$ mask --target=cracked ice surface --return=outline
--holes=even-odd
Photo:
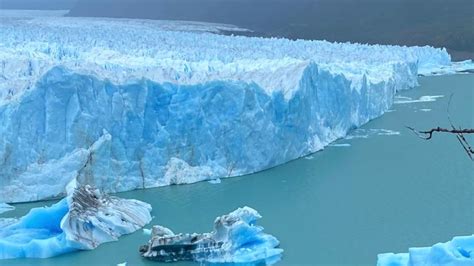
[[[381,115],[391,107],[396,91],[416,86],[418,71],[433,71],[437,68],[449,69],[452,64],[446,50],[429,47],[405,47],[312,41],[224,36],[207,33],[201,24],[140,20],[51,17],[21,17],[18,13],[0,18],[0,102],[0,202],[32,201],[62,195],[66,185],[75,178],[81,183],[93,185],[107,192],[125,191],[138,188],[187,183],[246,174],[269,168],[320,150],[349,131]]]
[[[440,243],[436,244],[431,247],[417,248],[410,248],[408,253],[401,253],[397,254],[391,253],[379,254],[378,259],[377,266],[408,266],[441,265],[463,266],[474,265],[474,235],[470,236],[462,236],[454,237],[452,240],[445,243]]]
[[[34,208],[26,215],[17,220],[13,219],[0,220],[0,259],[23,258],[45,258],[80,250],[88,250],[93,249],[103,243],[117,240],[122,235],[132,233],[151,221],[151,205],[140,201],[131,199],[123,199],[108,196],[89,186],[77,186],[75,179],[67,187],[68,196],[50,207]]]

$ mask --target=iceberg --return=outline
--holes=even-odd
[[[24,202],[64,196],[65,187],[72,180],[95,186],[105,192],[116,192],[175,184],[182,184],[247,174],[267,169],[318,151],[349,132],[390,109],[396,92],[416,86],[418,74],[450,69],[462,70],[472,66],[472,62],[454,66],[446,50],[430,47],[410,47],[375,45],[217,35],[205,25],[191,23],[120,19],[21,16],[21,11],[0,16],[0,150],[0,202]]]
[[[0,203],[0,214],[2,214],[2,213],[10,211],[15,209],[14,207],[5,203]]]
[[[166,262],[181,261],[185,260],[210,263],[235,263],[249,265],[270,265],[280,260],[283,250],[279,248],[279,241],[273,236],[263,233],[263,227],[256,226],[256,220],[261,218],[260,214],[255,210],[249,207],[242,207],[226,215],[216,218],[214,225],[214,229],[211,233],[197,234],[174,234],[170,229],[157,225],[153,227],[151,240],[145,245],[139,248],[143,257],[157,261]]]
[[[90,186],[79,186],[73,181],[68,186],[68,196],[50,207],[34,208],[26,215],[18,220],[12,219],[0,224],[0,259],[25,258],[47,258],[79,250],[91,250],[103,243],[117,240],[122,235],[132,233],[151,221],[151,205],[135,200],[112,197],[102,193]]]
[[[463,266],[474,265],[474,235],[469,236],[462,236],[454,237],[452,240],[445,243],[438,243],[431,247],[417,248],[410,248],[408,253],[402,253],[398,254],[390,253],[379,254],[378,259],[377,266],[409,266],[440,265]]]

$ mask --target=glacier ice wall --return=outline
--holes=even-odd
[[[463,266],[474,265],[474,235],[470,236],[462,236],[454,237],[452,240],[445,243],[440,243],[436,244],[431,247],[417,248],[410,248],[408,253],[402,253],[398,254],[390,253],[379,254],[378,259],[377,266],[401,266],[434,265],[442,265]]]
[[[450,57],[445,50],[428,47],[404,47],[311,41],[223,36],[197,31],[187,24],[183,27],[169,26],[165,23],[142,20],[14,17],[0,17],[0,137],[0,202],[14,202],[38,200],[62,195],[66,184],[76,178],[81,184],[90,184],[108,192],[195,182],[208,179],[246,174],[269,168],[322,149],[331,142],[345,135],[349,130],[383,114],[392,104],[396,91],[416,86],[418,72],[451,67]]]
[[[89,186],[78,186],[74,180],[67,187],[68,196],[50,207],[34,208],[25,216],[0,227],[0,259],[23,258],[45,258],[80,250],[91,250],[103,243],[117,240],[120,235],[132,233],[151,221],[151,205],[135,200],[110,197]]]

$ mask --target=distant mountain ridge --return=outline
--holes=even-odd
[[[79,0],[0,0],[0,9],[18,9],[41,10],[68,10],[74,7],[75,3]]]

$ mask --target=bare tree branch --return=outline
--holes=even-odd
[[[445,133],[454,134],[461,145],[471,160],[474,161],[474,151],[463,134],[474,134],[474,129],[470,129],[456,128],[453,123],[450,114],[450,106],[453,94],[451,94],[448,102],[447,111],[448,119],[452,129],[448,129],[439,127],[433,128],[429,130],[424,131],[420,131],[408,126],[406,127],[413,132],[419,137],[425,140],[429,140],[433,137],[433,133],[437,132],[440,133]]]
[[[439,127],[424,131],[419,131],[411,127],[407,126],[407,128],[414,132],[416,134],[421,138],[427,140],[431,139],[434,132],[441,132],[455,134],[474,134],[474,129],[449,129],[441,128]],[[462,138],[465,140],[463,136]]]

